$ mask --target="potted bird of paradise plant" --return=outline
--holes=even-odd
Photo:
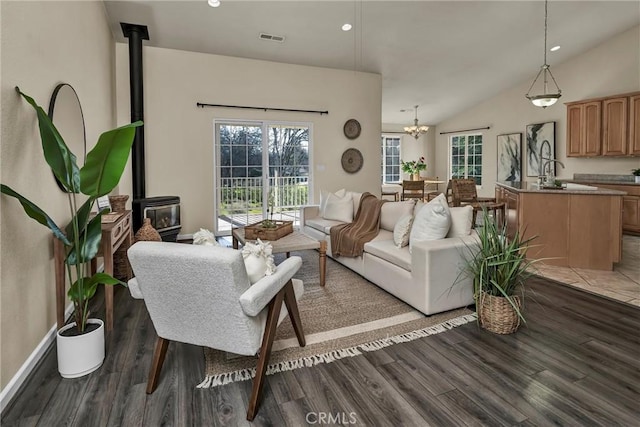
[[[91,215],[96,200],[112,191],[119,182],[130,153],[136,129],[143,122],[137,122],[104,132],[88,154],[82,168],[77,165],[77,158],[71,151],[47,114],[34,100],[16,87],[16,91],[34,108],[37,116],[44,158],[67,194],[71,219],[65,227],[61,227],[41,208],[8,186],[0,183],[0,192],[18,200],[28,216],[51,230],[54,236],[63,243],[65,250],[65,265],[71,284],[67,295],[74,305],[74,322],[60,329],[57,336],[59,370],[62,376],[69,378],[85,375],[98,369],[104,359],[104,325],[101,319],[90,319],[89,301],[95,294],[99,284],[112,285],[124,283],[105,273],[91,274],[89,263],[97,254],[101,240],[101,216],[106,211],[99,211],[95,216]]]

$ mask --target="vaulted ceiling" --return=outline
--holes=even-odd
[[[220,8],[209,7],[206,0],[172,1],[150,1],[104,1],[108,17],[116,40],[124,42],[119,22],[148,25],[150,37],[146,45],[167,48],[289,63],[379,73],[383,78],[382,122],[387,123],[407,123],[413,120],[413,106],[419,104],[419,122],[435,124],[472,106],[500,91],[533,78],[543,61],[544,1],[261,1],[221,0]],[[561,50],[547,54],[552,67],[640,23],[640,1],[555,1],[549,1],[548,46],[561,45]],[[286,37],[283,43],[261,40],[258,33],[267,33]],[[340,30],[343,23],[352,23],[353,29],[347,32]]]

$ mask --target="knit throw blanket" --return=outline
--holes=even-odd
[[[366,192],[362,195],[357,213],[353,222],[348,224],[343,224],[331,227],[330,232],[332,256],[335,257],[343,256],[350,257],[356,257],[362,255],[365,243],[370,241],[377,236],[379,231],[381,206],[385,201],[379,199],[371,193]]]

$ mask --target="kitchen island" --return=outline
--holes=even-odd
[[[530,259],[545,259],[545,264],[567,267],[607,270],[613,270],[613,264],[620,261],[622,248],[622,198],[626,193],[622,191],[601,188],[587,189],[578,185],[567,189],[540,189],[536,184],[523,182],[498,182],[496,186],[496,199],[506,204],[507,233],[512,237],[517,229],[525,237],[538,236],[532,243],[532,247],[527,254]]]

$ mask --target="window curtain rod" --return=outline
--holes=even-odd
[[[440,135],[465,132],[471,131],[482,130],[486,130],[490,129],[490,126],[486,126],[488,127],[473,128],[469,129],[465,129],[461,130],[444,132],[440,132]]]
[[[197,102],[196,106],[201,108],[208,107],[221,107],[225,108],[248,109],[254,110],[273,111],[300,112],[311,113],[316,113],[321,115],[325,114],[329,115],[329,111],[309,110],[295,109],[277,108],[265,107],[243,106],[231,105],[217,104],[213,104],[203,103]]]

